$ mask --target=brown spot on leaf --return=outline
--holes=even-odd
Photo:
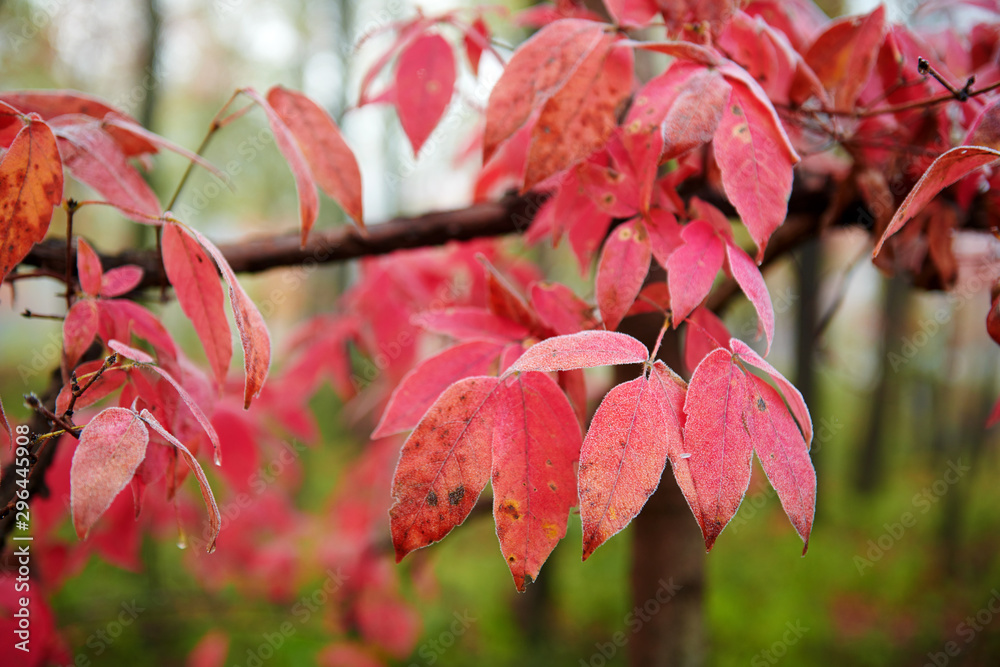
[[[762,397],[758,397],[757,404],[757,409],[760,411],[766,411],[766,405]]]
[[[427,503],[432,506],[437,506],[438,502],[438,498],[436,493],[432,489],[427,495]]]
[[[518,504],[515,500],[509,499],[502,503],[500,508],[501,512],[509,515],[515,521],[520,518],[519,508]]]
[[[465,493],[464,485],[459,485],[455,490],[448,492],[448,497],[450,505],[454,506],[459,504],[463,500]]]

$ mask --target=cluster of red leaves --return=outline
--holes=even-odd
[[[81,238],[76,245],[76,277],[63,329],[65,383],[55,409],[61,419],[88,418],[75,449],[66,437],[47,481],[52,498],[37,502],[43,570],[55,582],[80,565],[82,556],[53,535],[68,509],[78,534],[111,561],[137,567],[138,512],[157,530],[194,520],[194,505],[175,493],[189,469],[198,480],[210,520],[192,541],[211,549],[223,524],[231,531],[230,547],[196,565],[212,585],[231,580],[278,600],[292,600],[295,578],[317,564],[345,575],[335,592],[334,625],[380,648],[339,641],[322,655],[328,663],[368,664],[412,652],[420,626],[381,547],[387,514],[397,559],[441,538],[467,518],[489,481],[499,543],[519,591],[533,580],[579,506],[585,559],[636,516],[660,482],[668,462],[710,549],[746,494],[754,452],[799,536],[808,545],[817,483],[808,455],[813,426],[799,391],[704,306],[721,270],[741,288],[756,310],[767,357],[775,332],[774,309],[758,265],[786,214],[796,163],[803,187],[830,179],[838,188],[826,219],[840,217],[859,198],[873,215],[878,266],[911,272],[930,287],[953,286],[961,267],[950,242],[977,200],[996,207],[997,175],[987,167],[1000,158],[999,101],[991,89],[955,88],[943,96],[939,82],[1000,81],[1000,33],[993,24],[977,24],[966,35],[889,24],[882,6],[865,15],[829,21],[808,0],[750,1],[607,0],[611,24],[572,0],[523,11],[515,20],[538,31],[514,50],[490,95],[480,129],[484,162],[472,197],[488,200],[507,188],[548,193],[526,236],[530,242],[567,237],[585,275],[594,270],[592,304],[485,241],[367,260],[333,312],[306,322],[291,339],[282,371],[269,379],[271,348],[265,321],[217,247],[186,222],[165,211],[139,170],[162,147],[214,168],[99,100],[70,91],[0,93],[0,277],[8,275],[46,234],[68,173],[135,222],[158,226],[166,277],[205,350],[209,376],[188,361],[155,315],[128,298],[143,276],[131,265],[104,271],[97,253]],[[395,37],[362,81],[359,104],[392,103],[415,154],[441,126],[458,84],[458,48],[474,77],[485,51],[501,62],[482,11],[415,17],[388,26]],[[302,243],[317,219],[321,189],[363,229],[360,170],[334,122],[314,101],[277,86],[266,93],[237,91],[262,109],[297,185]],[[346,473],[326,517],[302,514],[287,499],[295,481],[257,483],[267,455],[285,460],[275,429],[309,442],[317,436],[306,403],[323,381],[331,383],[353,421],[381,413],[371,444]],[[687,382],[619,328],[625,317],[661,311],[667,326],[684,327]],[[641,363],[639,377],[608,389],[589,422],[585,367]],[[233,348],[219,273],[226,283],[244,358],[244,382],[229,378]],[[719,193],[733,206],[756,250],[748,254],[727,215],[689,190]],[[667,70],[638,82],[633,62],[647,51],[671,57]],[[222,475],[218,504],[196,456],[210,444]],[[629,29],[664,26],[667,38],[643,43],[626,38]],[[1000,343],[1000,296],[994,294],[986,329]],[[143,502],[146,486],[164,483],[163,502]],[[207,656],[225,654],[218,635],[199,649]],[[213,120],[212,132],[242,116],[242,110]],[[86,357],[97,340],[108,360]],[[654,259],[667,279],[649,280]],[[923,13],[947,9],[946,3],[927,3]],[[371,92],[384,72],[389,81],[380,93]]]

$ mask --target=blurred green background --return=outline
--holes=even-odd
[[[947,664],[1000,665],[1000,621],[988,607],[1000,595],[1000,499],[997,433],[982,428],[997,391],[997,351],[983,329],[988,292],[974,287],[975,261],[997,250],[967,243],[958,297],[913,292],[876,272],[867,262],[868,238],[858,231],[835,232],[767,273],[780,321],[772,362],[806,391],[818,435],[813,447],[819,480],[817,518],[807,557],[758,467],[741,511],[706,559],[709,665],[923,665],[953,640],[962,652]],[[352,46],[359,38],[414,11],[404,2],[195,0],[0,0],[0,88],[76,88],[116,102],[152,129],[187,147],[197,146],[212,116],[236,87],[284,84],[312,95],[337,117],[362,164],[369,220],[466,205],[474,163],[453,168],[451,154],[474,129],[473,113],[436,153],[414,160],[390,109],[351,109],[360,78],[386,43],[377,35],[356,53]],[[405,594],[417,606],[423,626],[416,650],[399,665],[622,665],[627,650],[610,650],[615,632],[628,632],[630,533],[627,529],[581,565],[579,521],[571,520],[570,531],[527,594],[517,595],[499,552],[490,518],[479,515],[438,545],[398,567],[407,574],[429,565],[435,583],[403,577]],[[142,571],[128,572],[95,558],[52,599],[59,626],[72,652],[100,664],[180,664],[209,629],[221,630],[232,639],[226,664],[245,665],[266,634],[289,618],[290,604],[269,602],[228,585],[209,591],[186,570],[182,553],[168,540],[144,539]],[[286,168],[272,146],[237,176],[237,193],[222,193],[195,211],[199,227],[217,241],[295,227],[295,189]],[[22,372],[57,327],[17,316],[27,302],[39,311],[58,309],[55,284],[41,281],[0,302],[0,384],[12,422],[27,418],[14,396],[43,389],[51,361],[35,374]],[[304,477],[293,502],[304,511],[321,512],[343,467],[365,444],[361,431],[343,425],[338,400],[325,390],[312,401],[322,427],[321,444],[302,453]],[[354,274],[351,266],[322,268],[310,278],[312,290],[300,290],[267,318],[277,340],[307,313],[322,312]],[[266,665],[305,665],[339,633],[318,614],[299,625]],[[77,230],[106,252],[151,241],[151,234],[108,213],[88,211]],[[252,115],[214,141],[206,157],[223,165],[235,146],[263,128],[263,118]],[[129,599],[146,610],[98,655],[93,638]],[[183,160],[168,154],[158,158],[150,179],[160,196],[168,197],[184,166]],[[204,359],[176,304],[156,307],[192,359]],[[530,251],[550,277],[572,280],[575,271],[564,248]],[[752,339],[752,310],[736,303],[725,316],[733,332]],[[338,209],[326,201],[319,227],[343,224]],[[498,21],[499,43],[516,44],[524,34]],[[819,336],[803,335],[802,312],[823,323]],[[273,272],[246,280],[251,292],[277,279]],[[299,588],[307,596],[323,582],[319,571]],[[198,174],[186,194],[205,192],[208,178]],[[451,633],[456,615],[472,620],[460,635]],[[446,2],[420,3],[428,13],[456,6]],[[409,176],[396,185],[383,174],[405,172]],[[931,332],[928,322],[943,311],[944,323]],[[58,217],[51,233],[62,234]]]

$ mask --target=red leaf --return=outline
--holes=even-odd
[[[393,505],[390,511],[390,524],[397,562],[411,552],[441,539],[456,526],[463,522],[474,506],[490,475],[491,447],[496,401],[492,400],[499,386],[497,377],[469,377],[453,384],[436,400],[404,443],[392,484]]]
[[[184,233],[177,224],[165,224],[162,231],[162,251],[164,268],[183,311],[191,321],[204,349],[216,380],[220,385],[224,382],[232,358],[232,341],[224,307],[224,298],[216,270],[204,251],[196,241]]]
[[[185,667],[224,667],[229,650],[229,636],[218,630],[209,630],[198,642],[188,655]]]
[[[658,485],[667,461],[668,449],[680,451],[682,436],[678,414],[683,404],[683,381],[666,385],[652,374],[616,386],[608,392],[592,419],[580,456],[580,510],[583,527],[583,560],[587,559],[601,544],[625,527],[639,512]],[[668,385],[678,389],[669,397],[664,391]]]
[[[525,338],[529,333],[526,328],[506,318],[498,316],[483,308],[467,307],[458,307],[439,310],[425,311],[412,317],[413,323],[431,331],[448,335],[457,339],[465,339],[474,338],[499,342],[508,342]]]
[[[102,318],[100,334],[105,341],[116,339],[124,341],[131,340],[130,332],[149,342],[162,358],[176,359],[177,355],[176,345],[163,325],[153,314],[135,302],[122,299],[96,301]]]
[[[717,70],[679,61],[664,73],[652,79],[637,93],[635,102],[624,124],[631,131],[649,132],[661,125],[664,138],[664,153],[661,159],[669,159],[680,155],[711,140],[719,124],[722,113],[731,93],[731,87]]]
[[[67,368],[72,369],[90,346],[96,336],[99,324],[98,310],[94,301],[89,299],[82,299],[73,304],[66,316],[63,326],[63,342]]]
[[[318,216],[319,202],[315,183],[307,161],[293,133],[275,109],[253,88],[245,88],[241,91],[261,107],[267,116],[269,125],[274,135],[277,147],[288,164],[295,180],[299,201],[301,228],[301,246],[305,245],[310,231]]]
[[[543,180],[591,154],[605,144],[617,125],[616,113],[632,91],[633,53],[630,48],[618,48],[614,36],[602,33],[593,48],[557,92],[545,101],[532,131],[523,190],[528,190]]]
[[[693,310],[686,321],[683,358],[685,367],[689,372],[693,372],[703,358],[709,354],[714,349],[726,347],[726,342],[732,337],[722,320],[707,308],[700,307]]]
[[[244,408],[248,408],[253,398],[259,395],[267,376],[270,364],[270,337],[260,312],[239,283],[234,272],[219,249],[199,232],[189,228],[190,232],[213,257],[229,287],[229,294],[234,316],[240,335],[244,352],[245,376]]]
[[[661,209],[653,209],[646,220],[646,228],[648,233],[651,250],[653,255],[661,266],[666,268],[671,254],[684,243],[681,235],[682,229],[673,214]]]
[[[905,224],[925,207],[941,190],[977,169],[1000,159],[1000,151],[989,148],[976,146],[959,146],[944,153],[934,161],[907,196],[896,212],[873,251],[873,257],[877,257],[887,239],[900,230]]]
[[[566,286],[558,283],[536,282],[531,286],[530,295],[531,306],[538,314],[541,320],[557,334],[571,334],[596,327],[597,323],[593,316],[593,308],[577,296]]]
[[[483,256],[479,254],[478,259],[485,268],[487,273],[488,307],[496,315],[521,325],[530,330],[536,330],[539,324],[535,314],[528,306],[524,299],[503,275]]]
[[[355,155],[344,140],[334,120],[318,105],[305,95],[276,85],[268,93],[267,100],[274,110],[282,119],[295,138],[311,170],[316,182],[323,191],[340,205],[359,227],[364,228],[361,174]]]
[[[684,227],[681,233],[684,244],[670,255],[667,265],[667,277],[670,294],[672,311],[672,321],[675,328],[696,308],[709,293],[716,275],[723,264],[725,254],[724,245],[709,223],[696,219]]]
[[[774,336],[775,318],[772,302],[766,285],[759,269],[750,257],[738,246],[732,242],[727,242],[726,250],[729,266],[733,276],[756,310],[758,317],[758,337],[762,331],[766,337],[766,345],[765,356],[767,356]]]
[[[251,492],[260,463],[255,433],[246,420],[245,413],[220,407],[213,412],[212,424],[222,443],[226,445],[227,455],[219,470],[232,488],[236,492]]]
[[[846,17],[830,24],[824,32],[817,37],[805,54],[805,61],[832,95],[835,110],[852,111],[858,97],[869,79],[886,32],[885,7],[880,5],[869,14],[864,16]]]
[[[53,128],[58,140],[59,149],[64,164],[72,173],[75,178],[91,188],[107,201],[120,209],[125,216],[137,222],[148,224],[161,216],[161,206],[155,194],[136,169],[129,164],[126,155],[112,137],[104,130],[99,122],[85,116],[61,116],[53,121]]]
[[[412,428],[418,423],[427,410],[448,386],[466,377],[487,375],[495,371],[497,359],[504,346],[500,343],[485,341],[472,341],[456,345],[424,361],[407,373],[393,392],[378,425],[371,438],[380,438]]]
[[[206,548],[209,553],[214,551],[221,524],[221,516],[213,494],[203,470],[198,462],[188,449],[162,426],[149,411],[144,409],[139,416],[142,420],[152,428],[170,444],[176,448],[198,480],[202,496],[208,510],[211,534]]]
[[[113,367],[105,371],[84,393],[80,395],[75,404],[75,410],[80,410],[94,404],[122,386],[128,378],[128,374],[119,368]],[[103,358],[81,364],[75,370],[78,380],[81,387],[89,383],[92,375],[104,364]],[[62,387],[56,401],[56,414],[63,414],[67,409],[72,393],[72,385],[68,383]]]
[[[152,364],[156,360],[150,355],[143,351],[130,346],[117,340],[109,340],[108,347],[113,351],[121,356],[136,362],[146,364]]]
[[[597,301],[605,327],[609,330],[615,330],[638,296],[647,275],[652,254],[650,243],[644,225],[635,221],[622,224],[613,232],[606,241],[600,257],[596,279]]]
[[[611,365],[641,363],[647,360],[649,353],[645,346],[638,340],[626,334],[608,331],[592,330],[574,334],[557,336],[544,340],[527,349],[510,368],[507,372],[542,371],[563,371],[572,369]]]
[[[606,41],[601,24],[581,19],[563,19],[555,22],[543,28],[519,47],[514,53],[491,92],[487,108],[484,138],[484,163],[488,162],[499,146],[518,131],[566,82],[580,66],[587,54]]]
[[[772,233],[784,221],[792,185],[792,167],[799,159],[778,119],[773,107],[753,80],[741,80],[731,81],[732,93],[714,137],[714,154],[720,169],[724,190],[745,224],[758,248],[757,260],[762,259],[765,246]]]
[[[647,25],[655,16],[659,12],[659,8],[655,0],[604,0],[605,6],[617,24],[629,27],[641,27]]]
[[[485,46],[489,44],[490,38],[490,32],[488,27],[482,17],[477,17],[465,34],[463,41],[467,57],[474,75],[478,76],[478,71],[480,58]]]
[[[777,391],[761,378],[748,374],[750,398],[756,410],[750,410],[753,416],[749,421],[755,451],[768,478],[774,488],[789,519],[804,542],[803,555],[807,548],[815,511],[816,491],[816,475],[808,453],[808,446]]]
[[[695,370],[688,388],[684,409],[686,417],[684,440],[697,506],[692,508],[703,533],[707,550],[711,549],[717,537],[735,514],[749,485],[751,474],[751,460],[753,448],[746,411],[749,397],[746,375],[734,362],[732,353],[724,349],[718,349],[708,354]]]
[[[81,289],[89,296],[96,297],[100,294],[103,280],[103,270],[100,258],[90,245],[82,238],[78,238],[76,251],[77,271]]]
[[[687,41],[669,41],[663,42],[641,41],[629,41],[624,43],[632,47],[660,53],[674,57],[682,61],[688,61],[712,67],[716,67],[721,63],[721,59],[715,50]]]
[[[355,607],[360,633],[367,641],[381,648],[398,659],[404,659],[412,653],[420,634],[420,618],[415,609],[410,606],[396,594],[389,594],[367,588],[362,590]]]
[[[130,292],[138,286],[143,276],[143,269],[135,265],[125,265],[111,269],[102,276],[101,283],[100,296],[107,299],[121,296]]]
[[[24,118],[24,123],[0,162],[0,282],[25,257],[33,245],[41,241],[47,232],[54,208],[62,199],[63,179],[59,153],[53,133],[44,122]]]
[[[135,413],[126,409],[113,407],[100,412],[82,430],[79,442],[73,456],[70,475],[70,501],[74,527],[78,537],[85,540],[92,526],[107,509],[115,498],[129,483],[145,455],[148,439],[148,431]]]
[[[536,579],[543,563],[561,538],[565,536],[570,508],[578,503],[574,464],[580,454],[581,434],[573,409],[559,386],[547,375],[540,373],[526,373],[514,376],[504,382],[497,395],[501,405],[493,435],[492,487],[494,496],[493,511],[501,549],[519,592]]]
[[[738,339],[732,338],[730,342],[730,350],[739,356],[740,360],[762,370],[777,384],[783,395],[803,434],[807,446],[811,444],[813,436],[813,427],[810,414],[801,392],[788,380],[769,363],[762,358],[750,347]]]
[[[416,154],[428,139],[442,117],[452,97],[456,75],[454,56],[451,46],[438,34],[425,34],[407,45],[400,54],[395,77],[396,105],[401,124]]]

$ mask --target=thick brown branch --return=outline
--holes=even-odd
[[[219,246],[235,273],[262,272],[273,268],[314,263],[331,263],[367,256],[386,254],[399,250],[441,245],[452,240],[460,241],[502,235],[524,231],[534,216],[542,200],[537,194],[524,197],[510,196],[498,202],[477,204],[464,209],[432,213],[412,218],[401,218],[369,227],[367,235],[363,235],[353,228],[345,227],[312,233],[306,247],[300,247],[298,232],[258,238]],[[127,264],[139,265],[145,272],[140,288],[159,286],[161,266],[156,250],[133,250],[114,255],[105,255],[101,258],[105,269]],[[66,265],[66,246],[64,240],[50,239],[35,246],[21,263],[56,272],[64,272]]]

